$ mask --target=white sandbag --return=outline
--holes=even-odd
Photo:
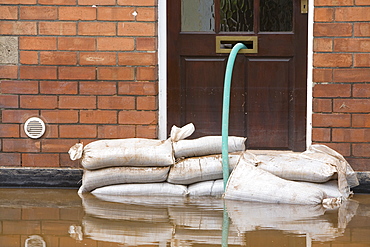
[[[168,183],[147,183],[143,184],[126,184],[114,185],[98,188],[90,192],[95,195],[103,194],[107,195],[124,196],[185,196],[188,194],[186,186],[180,185],[176,185]]]
[[[297,182],[285,180],[274,175],[255,166],[255,164],[243,155],[238,164],[231,174],[225,192],[225,199],[271,203],[305,204],[321,204],[325,196],[324,192],[319,189],[306,185],[301,184]]]
[[[328,181],[335,176],[337,171],[336,167],[325,161],[321,160],[315,160],[303,155],[300,153],[292,153],[280,154],[273,153],[269,154],[256,154],[256,158],[259,160],[258,167],[275,175],[281,178],[289,180],[299,181],[303,181],[321,183]]]
[[[199,182],[188,186],[188,192],[190,197],[210,196],[215,197],[222,197],[222,196],[224,192],[224,184],[222,179],[218,179],[220,180],[209,181]]]
[[[180,161],[174,164],[171,168],[168,175],[167,181],[171,183],[178,184],[185,184],[183,185],[191,184],[202,181],[214,180],[222,178],[223,176],[222,155],[211,155],[207,156],[188,158]],[[229,168],[231,172],[238,162],[241,154],[239,153],[229,153]]]
[[[195,131],[195,127],[192,122],[180,128],[174,125],[172,126],[170,135],[170,139],[174,142],[184,139],[190,136]]]
[[[182,140],[173,143],[175,158],[188,157],[193,157],[204,156],[214,154],[222,154],[222,136],[207,136],[196,139],[188,140]],[[228,139],[228,150],[231,154],[231,152],[237,152],[245,150],[245,142],[246,138],[241,137],[237,137],[229,136]]]
[[[162,182],[166,180],[168,175],[169,167],[115,167],[111,168],[108,168],[90,171],[85,169],[82,180],[82,185],[77,193],[82,193],[89,192],[97,188],[109,185],[121,184],[130,183],[145,183]]]
[[[347,199],[349,197],[344,198],[342,194],[339,190],[338,184],[338,180],[331,180],[325,183],[316,183],[304,182],[300,182],[298,183],[304,184],[317,188],[321,190],[325,193],[328,198],[336,198],[343,197],[343,199]]]

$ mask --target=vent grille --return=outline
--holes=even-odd
[[[41,137],[45,132],[45,125],[43,121],[39,118],[35,117],[31,117],[33,118],[28,119],[25,124],[24,127],[25,132],[27,136],[33,139],[36,139]]]

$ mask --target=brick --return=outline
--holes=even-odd
[[[325,53],[318,53],[314,54],[314,61],[313,63],[314,67],[348,67],[352,66],[352,54],[343,54]]]
[[[22,155],[22,166],[25,167],[59,167],[59,154],[42,154],[38,153],[38,154],[25,153],[23,154]]]
[[[101,81],[86,81],[84,82],[80,82],[80,94],[95,95],[111,95],[116,94],[117,90],[116,86],[116,82],[112,82],[108,81],[109,82]]]
[[[15,247],[21,246],[23,242],[21,244],[21,241],[19,235],[1,235],[0,238],[0,246]],[[1,231],[1,227],[0,229]]]
[[[55,37],[20,37],[19,42],[19,49],[22,50],[56,50],[57,46],[56,39]]]
[[[144,0],[140,1],[130,0],[117,0],[117,4],[120,5],[138,6],[156,6],[157,4],[157,0]]]
[[[145,125],[143,126],[140,125],[136,126],[136,137],[139,138],[145,138],[156,139],[157,137],[157,125]]]
[[[82,220],[83,217],[85,213],[84,214],[84,209],[79,207],[74,207],[72,208],[60,208],[60,220],[69,220],[74,221],[78,220],[78,221]]]
[[[370,129],[348,129],[334,128],[332,131],[332,140],[335,142],[369,142],[370,140]]]
[[[324,143],[320,143],[320,144],[325,145],[333,149],[339,153],[344,156],[348,156],[351,155],[351,144],[349,143],[339,143],[328,142]]]
[[[41,148],[42,152],[68,152],[71,146],[72,146],[79,141],[76,139],[44,139],[42,140],[41,141]]]
[[[352,36],[352,24],[348,23],[315,23],[314,26],[314,35],[315,37],[324,36]]]
[[[157,72],[157,67],[138,67],[137,69],[137,73],[136,78],[137,80],[142,81],[157,80],[158,70]]]
[[[118,118],[119,124],[156,124],[157,122],[157,112],[153,111],[120,111],[119,114]]]
[[[13,19],[18,19],[18,7],[16,6],[0,6],[0,19],[4,19],[8,20]]]
[[[58,125],[52,124],[48,125],[47,126],[44,136],[48,138],[58,138],[59,136],[58,129]],[[22,136],[22,132],[21,135],[22,137],[26,137],[26,135]]]
[[[68,22],[39,22],[39,34],[42,35],[76,35],[77,33],[77,28],[76,23]]]
[[[17,108],[19,107],[18,100],[18,95],[0,95],[0,108]]]
[[[38,110],[2,110],[2,122],[5,123],[23,123],[29,118],[33,116],[38,115]]]
[[[156,27],[155,23],[135,22],[126,22],[124,23],[120,23],[118,26],[118,35],[123,36],[156,36]]]
[[[59,209],[57,208],[52,208],[52,207],[45,209],[47,208],[41,207],[33,207],[31,208],[23,208],[22,211],[22,219],[25,220],[42,220],[55,219],[59,219]]]
[[[77,123],[78,121],[79,116],[78,111],[74,110],[42,110],[41,112],[41,116],[44,118],[47,123]]]
[[[315,6],[348,6],[353,5],[353,0],[315,0],[314,3]]]
[[[370,36],[370,23],[363,23],[359,22],[361,23],[354,23],[354,35],[357,36]]]
[[[352,153],[354,156],[361,157],[370,157],[370,144],[364,143],[360,144],[353,144],[352,147]]]
[[[45,94],[77,94],[78,90],[78,83],[75,81],[40,81],[40,93]]]
[[[368,0],[355,0],[355,5],[369,5],[369,4]]]
[[[119,65],[139,65],[137,66],[143,65],[141,66],[150,65],[156,65],[157,63],[157,53],[137,52],[127,52],[123,53],[119,53],[118,56],[118,61]]]
[[[330,38],[316,38],[312,41],[314,42],[313,46],[314,52],[329,52],[333,51],[333,40]]]
[[[38,92],[38,82],[36,81],[19,81],[5,80],[0,83],[2,93],[9,94],[37,94]]]
[[[320,99],[314,98],[313,101],[313,112],[332,112],[332,100],[330,99]]]
[[[58,50],[69,50],[84,51],[88,51],[95,50],[96,45],[95,44],[95,38],[90,38],[70,37],[59,37],[58,40]]]
[[[84,238],[82,241],[78,240],[78,242],[74,239],[72,237],[66,236],[61,236],[57,239],[59,239],[59,246],[89,246],[96,247],[94,246],[103,247],[115,247],[113,246],[119,247],[119,245],[113,244],[108,242],[98,241],[92,239]],[[62,227],[63,231],[68,231],[68,228],[64,229]],[[57,232],[53,234],[57,235],[59,233]],[[56,229],[61,229],[60,227]],[[106,246],[103,245],[107,244],[106,245]]]
[[[58,74],[59,79],[66,80],[92,80],[96,79],[96,68],[94,67],[59,67],[58,70]]]
[[[99,68],[98,69],[98,80],[133,80],[134,78],[134,68],[130,67],[101,67]]]
[[[0,127],[0,137],[5,137],[9,138],[11,137],[15,138],[20,137],[20,133],[19,128],[20,128],[19,124],[1,124]]]
[[[333,22],[334,20],[334,9],[332,8],[315,8],[314,11],[314,21],[317,22]]]
[[[135,19],[135,15],[134,17],[133,13],[136,9],[132,7],[101,7],[97,8],[97,18],[98,20],[117,21],[134,21]]]
[[[313,68],[313,81],[316,82],[331,82],[333,77],[333,70],[331,69],[319,69],[315,68],[314,70]]]
[[[353,114],[352,117],[352,127],[361,127],[370,128],[370,114]]]
[[[113,5],[117,4],[114,2],[117,0],[78,0],[78,4],[81,5]]]
[[[38,4],[47,5],[76,5],[76,0],[38,0]]]
[[[369,17],[370,7],[352,7],[350,8],[336,8],[335,15],[335,20],[340,22],[343,21],[370,21],[370,15]]]
[[[108,37],[98,37],[97,40],[97,48],[98,50],[109,51],[130,51],[134,50],[134,46],[135,42],[134,43],[134,38]]]
[[[366,68],[367,69],[357,68],[353,68],[351,69],[335,69],[333,75],[333,81],[336,82],[369,82],[370,80],[370,70]]]
[[[16,167],[21,166],[21,161],[20,154],[18,153],[5,153],[1,152],[0,155],[0,166],[12,166]],[[0,242],[1,244],[1,240]]]
[[[136,49],[139,51],[156,51],[157,49],[157,39],[153,37],[140,37],[136,38]]]
[[[351,125],[351,116],[348,114],[313,114],[312,122],[312,126],[315,127],[350,127]]]
[[[57,79],[57,67],[53,66],[21,66],[20,69],[20,78],[23,79],[43,79],[48,80],[53,79]]]
[[[98,96],[98,108],[101,109],[108,109],[127,110],[131,110],[135,109],[135,98],[131,96]]]
[[[94,125],[61,125],[60,127],[59,125],[60,138],[96,138],[97,136],[97,127]]]
[[[95,111],[90,110],[86,111],[87,110],[84,110],[80,112],[80,123],[100,124],[116,124],[117,122],[117,111],[99,110],[93,110]]]
[[[39,140],[23,139],[3,139],[3,151],[6,152],[40,152],[40,146],[41,148],[40,142]]]
[[[354,66],[357,67],[370,67],[370,53],[366,53],[362,54],[354,54]]]
[[[330,142],[331,140],[331,129],[329,128],[313,128],[312,131],[312,141],[317,142]]]
[[[154,96],[148,96],[144,97],[139,97],[135,98],[137,99],[137,110],[157,110],[157,98]]]
[[[22,209],[20,208],[12,208],[2,207],[0,210],[0,220],[21,220],[21,215]]]
[[[313,90],[313,96],[316,97],[350,97],[351,95],[351,85],[349,84],[315,84]]]
[[[116,53],[110,52],[81,52],[79,55],[79,63],[82,65],[116,65]]]
[[[77,53],[75,52],[65,52],[49,51],[51,52],[43,51],[45,52],[40,52],[40,64],[49,65],[76,65],[77,63]]]
[[[156,82],[119,82],[118,86],[118,90],[119,94],[126,95],[157,95],[158,91],[158,86]]]
[[[21,95],[20,98],[20,106],[21,108],[38,109],[56,109],[58,104],[57,96],[34,95],[33,95]]]
[[[59,7],[59,20],[95,20],[96,18],[96,8],[89,6],[91,7]]]
[[[98,128],[98,138],[106,139],[125,138],[132,138],[136,137],[135,134],[135,126],[133,125],[99,125]]]
[[[30,22],[12,21],[9,21],[5,22],[0,22],[0,34],[5,35],[36,35],[37,33],[37,23],[35,22]]]
[[[96,97],[94,96],[60,96],[59,99],[59,108],[64,109],[95,109],[96,107]]]
[[[334,51],[339,52],[370,52],[370,39],[361,38],[357,39],[345,39],[341,38],[339,39],[335,39],[334,42]]]
[[[364,98],[370,97],[370,84],[353,84],[353,97],[366,97]]]
[[[0,65],[0,79],[16,79],[18,76],[18,66],[12,65]]]
[[[20,19],[37,20],[56,20],[58,15],[56,7],[36,6],[21,6],[20,9]]]
[[[369,169],[367,168],[369,161],[369,159],[365,158],[355,158],[347,157],[347,159],[346,159],[353,169],[355,171],[366,171]]]
[[[72,161],[70,158],[68,153],[61,153],[60,156],[60,167],[71,168],[78,168],[82,169],[83,168],[80,164],[78,160]],[[75,217],[74,221],[76,219]]]
[[[38,52],[34,51],[20,51],[20,63],[23,64],[38,64]]]
[[[25,221],[21,220],[23,221],[3,221],[3,234],[17,234],[15,235],[24,234],[29,235],[36,234],[40,234],[41,232],[41,222],[37,221]]]
[[[139,21],[144,21],[153,22],[157,20],[157,8],[153,7],[148,8],[142,7],[140,7],[136,9],[138,14],[137,13],[136,20]]]
[[[78,24],[78,34],[81,35],[100,36],[112,36],[116,35],[116,23],[112,22],[81,22],[79,23]]]
[[[334,99],[333,108],[334,111],[337,112],[349,112],[368,113],[370,108],[370,98],[368,99]]]

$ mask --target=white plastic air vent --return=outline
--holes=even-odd
[[[24,126],[24,130],[27,136],[34,139],[40,138],[45,132],[45,125],[43,121],[39,118],[37,117],[33,117],[31,118],[30,118],[26,121]]]

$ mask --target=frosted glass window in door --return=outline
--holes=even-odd
[[[186,32],[198,32],[205,31],[203,32],[215,31],[215,25],[214,4],[214,0],[181,0],[181,31]]]

